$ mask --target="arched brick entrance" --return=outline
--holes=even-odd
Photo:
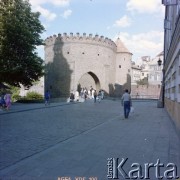
[[[78,86],[79,85],[82,87],[80,88],[85,88],[89,89],[92,85],[92,88],[98,90],[96,91],[100,90],[101,87],[100,84],[99,78],[92,72],[88,72],[84,74],[83,74],[78,82]]]

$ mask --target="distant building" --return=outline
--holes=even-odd
[[[142,68],[138,65],[137,65],[134,63],[132,63],[132,73],[131,78],[132,76],[131,85],[137,85],[137,81],[141,80],[141,75],[142,71],[141,73]]]
[[[139,64],[136,65],[134,61],[132,64],[132,77],[131,90],[131,94],[133,98],[143,98],[158,99],[160,95],[161,86],[162,82],[162,66],[158,66],[158,61],[160,58],[162,62],[163,60],[163,52],[160,52],[155,58],[151,59],[150,56],[143,56],[139,61],[138,59]]]
[[[139,64],[136,64],[134,61],[132,64],[132,85],[137,84],[137,81],[144,80],[142,79],[147,78],[148,82],[148,84],[155,85],[161,85],[162,79],[162,66],[158,66],[157,60],[158,61],[160,58],[163,64],[163,52],[160,52],[155,58],[151,59],[150,56],[145,56],[141,57],[141,61],[139,61]]]
[[[163,64],[163,52],[162,52],[159,54],[153,59],[149,62],[148,67],[149,68],[148,71],[149,71],[148,74],[148,80],[149,84],[160,85],[161,85],[162,81],[162,74],[163,76],[162,70],[162,66],[159,66],[158,63],[159,58],[162,62]]]

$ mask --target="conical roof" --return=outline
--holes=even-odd
[[[128,53],[132,54],[125,46],[121,40],[119,39],[121,38],[118,38],[115,43],[116,43],[117,47],[117,52],[122,53]]]

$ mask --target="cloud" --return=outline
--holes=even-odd
[[[69,4],[70,0],[30,0],[31,6],[32,4],[32,9],[36,11],[39,11],[43,17],[45,17],[47,21],[52,21],[58,16],[54,13],[49,11],[49,10],[42,7],[43,5],[47,4],[55,6],[66,7],[64,6],[69,6]]]
[[[163,9],[163,7],[160,0],[129,0],[126,5],[127,6],[127,10],[130,11],[134,11],[140,13],[155,13],[159,12],[162,13]]]
[[[71,0],[30,0],[30,3],[34,6],[36,6],[46,4],[52,4],[56,6],[56,5],[61,6],[68,6],[70,1]]]
[[[123,17],[116,21],[114,25],[112,26],[125,27],[129,27],[131,24],[131,19],[125,15]]]
[[[120,37],[120,38],[125,45],[133,54],[134,59],[135,57],[135,60],[139,57],[147,55],[152,57],[156,56],[159,52],[163,51],[163,41],[164,33],[160,31],[150,31],[150,32],[131,35],[125,32],[121,32],[118,37]],[[114,38],[117,39],[117,37]]]
[[[67,19],[69,15],[70,16],[72,14],[72,10],[69,9],[65,11],[64,12],[62,16],[63,18]]]
[[[54,13],[53,13],[46,9],[41,7],[42,6],[37,6],[36,5],[35,10],[40,12],[43,17],[45,17],[48,21],[52,21],[58,16]]]

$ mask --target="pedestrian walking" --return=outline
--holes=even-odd
[[[8,111],[11,105],[11,95],[7,93],[6,93],[4,97],[4,99],[6,104],[6,108]]]
[[[48,105],[50,105],[50,92],[47,90],[45,94],[45,106]]]
[[[77,89],[75,93],[75,97],[74,101],[79,101],[79,91]]]
[[[98,95],[98,101],[100,104],[102,96],[101,95],[101,90],[99,90]]]
[[[96,103],[97,93],[95,89],[94,92],[94,103]]]
[[[124,106],[124,117],[127,119],[129,115],[130,111],[130,108],[132,105],[131,97],[129,93],[128,94],[128,89],[126,89],[124,94],[123,95],[121,99],[122,106]]]
[[[69,100],[70,98],[70,102],[74,102],[75,96],[74,98],[74,93],[72,91],[70,94]]]
[[[91,99],[94,99],[94,94],[96,90],[92,89],[92,95]],[[97,96],[97,91],[96,93],[96,98]]]
[[[101,90],[101,99],[104,99],[104,90]]]
[[[5,96],[3,93],[0,98],[0,107],[3,109],[7,108],[6,107],[6,103],[4,98]]]

